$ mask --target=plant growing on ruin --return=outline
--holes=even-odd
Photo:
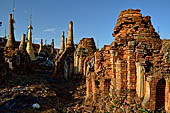
[[[130,90],[129,89],[123,90],[122,91],[122,95],[120,96],[117,95],[115,90],[112,98],[112,105],[111,103],[110,108],[111,106],[110,111],[117,113],[130,112],[147,113],[150,113],[150,111],[145,110],[147,109],[142,108],[140,104],[135,101],[136,104],[128,104],[127,99],[128,94]]]

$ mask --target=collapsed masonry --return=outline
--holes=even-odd
[[[121,96],[124,95],[126,90],[129,90],[127,94],[127,103],[132,104],[136,101],[134,97],[136,97],[141,101],[141,105],[145,108],[151,111],[162,108],[166,110],[167,112],[170,111],[170,78],[170,50],[169,41],[165,40],[161,40],[159,34],[156,32],[151,23],[150,16],[142,16],[139,9],[133,10],[134,9],[123,10],[120,14],[113,32],[115,39],[110,45],[105,45],[101,51],[94,52],[96,53],[86,58],[86,64],[88,64],[84,70],[84,75],[86,75],[86,100],[92,98],[95,102],[99,94],[100,96],[99,98],[110,95],[112,97],[115,91],[117,96]]]

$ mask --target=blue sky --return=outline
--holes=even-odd
[[[151,20],[154,27],[157,32],[159,27],[160,34],[161,38],[170,38],[170,1],[168,0],[15,0],[15,22],[16,20],[15,27],[15,36],[16,40],[20,40],[22,33],[26,33],[28,28],[31,10],[32,8],[32,15],[33,35],[33,39],[34,43],[39,43],[41,38],[49,44],[51,43],[51,39],[55,39],[55,47],[60,47],[60,43],[62,31],[65,31],[65,35],[67,35],[68,25],[70,20],[74,21],[73,22],[74,32],[74,40],[77,44],[81,38],[86,37],[94,37],[96,44],[99,39],[99,47],[101,48],[105,45],[110,44],[115,38],[111,36],[120,12],[124,9],[132,8],[135,9],[141,9],[142,16],[151,16]],[[13,0],[0,0],[0,21],[4,22],[0,28],[0,35],[1,37],[4,33],[5,26],[7,29],[8,34],[8,29],[9,13],[12,12],[13,4]]]

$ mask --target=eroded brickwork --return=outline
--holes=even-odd
[[[74,74],[77,75],[82,75],[83,73],[83,69],[85,68],[84,66],[84,62],[87,56],[89,56],[93,54],[95,54],[93,53],[97,50],[96,49],[95,43],[93,38],[84,38],[81,40],[80,41],[77,48],[76,49],[74,53]]]
[[[164,99],[160,105],[163,106],[166,111],[169,111],[170,104],[168,103],[170,98],[169,95],[169,82],[159,85],[160,82],[157,82],[163,77],[165,81],[169,81],[170,69],[169,58],[169,46],[167,40],[161,40],[159,34],[156,32],[151,23],[151,16],[142,16],[139,9],[133,10],[135,9],[129,9],[127,10],[123,10],[120,14],[115,27],[112,35],[116,38],[110,45],[105,45],[101,51],[97,51],[91,59],[95,60],[93,76],[95,72],[95,80],[99,81],[99,88],[96,87],[97,90],[99,90],[99,94],[113,96],[115,91],[116,91],[117,96],[122,96],[126,94],[125,91],[127,91],[127,95],[126,102],[130,104],[135,104],[137,97],[141,102],[142,106],[147,109],[153,111],[156,109],[160,109],[160,106],[157,106],[156,102],[160,101],[160,97]],[[157,87],[162,88],[161,91],[165,91],[165,96],[157,96],[161,93],[155,93],[158,92]],[[91,80],[93,77],[90,74],[86,75],[87,80]],[[87,89],[93,91],[92,85],[89,85]],[[90,73],[93,71],[86,69],[86,73]],[[88,93],[86,98],[90,98]],[[86,83],[90,84],[89,81]],[[91,96],[97,96],[96,95]]]

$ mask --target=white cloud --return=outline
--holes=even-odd
[[[56,45],[56,46],[53,47],[56,48],[60,49],[60,46]]]
[[[56,28],[48,28],[42,31],[46,32],[55,32],[56,30]]]
[[[35,37],[32,39],[36,41],[38,40],[41,40],[43,38]]]

